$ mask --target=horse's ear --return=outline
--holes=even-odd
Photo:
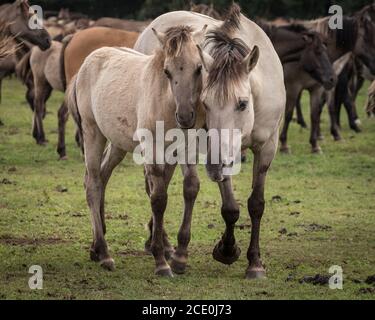
[[[200,46],[201,45],[197,45],[197,46],[199,53],[204,69],[208,72],[209,72],[213,63],[213,58],[208,54],[204,52]]]
[[[23,15],[23,16],[27,18],[29,15],[29,7],[28,0],[17,0],[15,3],[16,6],[20,8],[21,12]]]
[[[161,33],[157,31],[153,28],[152,29],[152,30],[154,34],[163,48],[165,45],[166,39],[166,35],[163,33]]]
[[[199,45],[203,43],[205,38],[206,33],[208,26],[209,25],[204,25],[203,29],[199,31],[194,32],[192,35],[195,42],[195,43]]]
[[[250,73],[255,67],[259,59],[259,50],[258,46],[254,46],[254,47],[250,53],[244,58],[244,64],[248,73]]]

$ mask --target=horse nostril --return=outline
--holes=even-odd
[[[194,117],[194,112],[191,112],[191,119],[195,118]]]

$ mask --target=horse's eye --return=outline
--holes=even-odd
[[[172,77],[171,72],[170,74],[169,70],[165,69],[164,72],[168,79],[171,79]]]
[[[202,65],[199,65],[196,71],[196,74],[199,75],[201,74],[202,70]]]
[[[247,108],[249,104],[250,103],[246,100],[240,100],[238,104],[237,109],[239,111],[245,111]]]

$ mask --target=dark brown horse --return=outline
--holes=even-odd
[[[352,16],[344,16],[343,23],[343,29],[331,30],[328,24],[330,17],[327,17],[313,21],[306,21],[302,22],[306,28],[320,32],[326,39],[329,54],[331,61],[335,61],[346,54],[351,53],[370,70],[371,73],[375,74],[375,25],[372,21],[374,13],[373,6],[368,6],[363,9]],[[337,104],[340,102],[335,102],[335,93],[333,93],[333,98],[328,103],[331,126],[331,133],[335,140],[341,140],[340,129],[338,121],[338,109]],[[325,102],[324,93],[323,91],[320,101],[320,108],[316,111],[318,114],[318,122],[320,122],[320,115]],[[317,144],[315,139],[318,135],[311,141],[312,145]],[[344,89],[349,91],[349,88]],[[341,86],[343,85],[341,81]]]
[[[13,3],[0,6],[0,23],[5,25],[4,31],[2,32],[3,36],[10,37],[13,39],[17,48],[13,57],[16,62],[20,61],[22,58],[30,49],[26,43],[29,43],[33,45],[37,45],[41,50],[45,50],[49,48],[51,44],[51,39],[47,31],[42,28],[33,30],[29,28],[29,21],[31,17],[29,10],[30,6],[27,0],[18,0]],[[10,66],[13,61],[9,57],[7,63],[6,67]],[[8,68],[4,74],[8,74],[10,69],[13,73],[13,68]]]
[[[330,61],[328,55],[327,49],[320,34],[309,31],[301,25],[296,24],[292,25],[278,27],[259,21],[257,22],[270,38],[283,64],[284,72],[284,77],[287,94],[287,102],[286,106],[284,124],[280,139],[282,144],[281,149],[282,152],[289,152],[289,148],[287,144],[287,133],[290,122],[292,120],[295,103],[299,94],[302,90],[306,89],[310,92],[311,110],[315,110],[319,105],[320,92],[318,89],[322,86],[327,89],[333,88],[336,78]],[[312,127],[311,134],[312,138],[318,131],[317,121],[313,121],[314,125]],[[320,152],[319,146],[313,144],[313,152]]]

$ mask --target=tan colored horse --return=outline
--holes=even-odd
[[[61,61],[62,79],[64,88],[70,84],[71,80],[77,73],[86,58],[95,50],[104,47],[124,47],[133,48],[139,34],[135,32],[130,32],[111,28],[99,27],[93,27],[88,29],[80,31],[63,41],[64,45],[62,50]],[[65,132],[66,123],[68,119],[68,110],[65,104],[63,103],[58,112],[58,131],[59,135],[58,142],[57,151],[61,159],[66,159]],[[79,134],[77,131],[76,139],[78,144],[82,147]]]
[[[126,20],[108,17],[104,17],[99,19],[94,23],[94,27],[104,27],[113,28],[126,31],[137,32],[139,33],[144,31],[144,29],[148,26],[151,21],[146,21]]]
[[[212,55],[213,59],[207,58],[209,71],[208,86],[209,91],[204,100],[206,108],[206,122],[208,129],[240,129],[242,133],[242,148],[251,148],[254,154],[253,183],[253,189],[248,201],[248,209],[252,223],[251,240],[247,255],[249,263],[246,274],[247,278],[257,278],[266,276],[260,257],[259,239],[261,219],[265,208],[264,191],[267,172],[276,154],[278,143],[279,128],[285,108],[286,96],[282,66],[277,54],[270,40],[264,32],[253,22],[240,13],[239,7],[235,5],[231,10],[225,23],[218,21],[204,15],[182,11],[168,13],[157,18],[142,34],[135,45],[135,49],[146,54],[151,54],[158,44],[152,37],[152,28],[163,29],[184,23],[198,29],[207,24],[209,30],[217,32],[208,36],[208,44],[205,48],[205,56]],[[226,264],[232,264],[239,258],[240,252],[235,240],[234,231],[235,224],[239,217],[239,207],[233,195],[231,178],[224,175],[223,169],[229,165],[223,160],[221,165],[208,165],[207,169],[210,177],[218,182],[222,198],[222,215],[226,223],[226,230],[221,240],[215,248],[213,254],[214,258],[218,261]],[[184,228],[180,230],[176,254],[177,268],[183,271],[186,267],[187,249],[190,238],[190,225],[191,217],[183,216],[187,222]],[[258,49],[259,47],[259,61],[255,68]],[[254,48],[251,54],[249,48]]]
[[[17,66],[17,73],[21,79],[27,79],[29,71],[31,71],[33,81],[28,86],[28,90],[27,95],[30,106],[34,113],[32,134],[38,144],[43,145],[47,143],[43,126],[43,119],[46,113],[46,103],[53,89],[64,93],[64,87],[62,79],[61,61],[62,45],[60,42],[52,41],[51,47],[47,50],[43,51],[37,47],[33,47],[29,53],[25,56]]]
[[[162,48],[157,50],[153,56],[147,56],[126,48],[103,48],[95,51],[87,58],[67,91],[67,104],[83,136],[85,152],[86,172],[85,184],[88,204],[91,210],[94,241],[91,248],[91,259],[99,262],[105,268],[110,270],[114,269],[114,261],[110,257],[105,239],[104,202],[105,189],[113,170],[122,160],[128,152],[133,152],[138,144],[132,140],[137,129],[149,129],[155,135],[156,121],[164,121],[165,130],[176,128],[177,124],[182,128],[189,128],[195,125],[201,126],[199,112],[203,84],[201,52],[196,44],[201,42],[205,29],[192,33],[192,28],[180,26],[166,30],[165,33],[157,33],[154,29],[154,36],[159,42]],[[172,272],[165,258],[163,238],[163,217],[167,200],[167,184],[164,178],[171,177],[174,167],[167,165],[146,165],[145,170],[148,193],[150,197],[154,221],[151,248],[156,264],[155,272],[159,275],[171,276]],[[105,146],[107,141],[111,142],[104,155]]]

